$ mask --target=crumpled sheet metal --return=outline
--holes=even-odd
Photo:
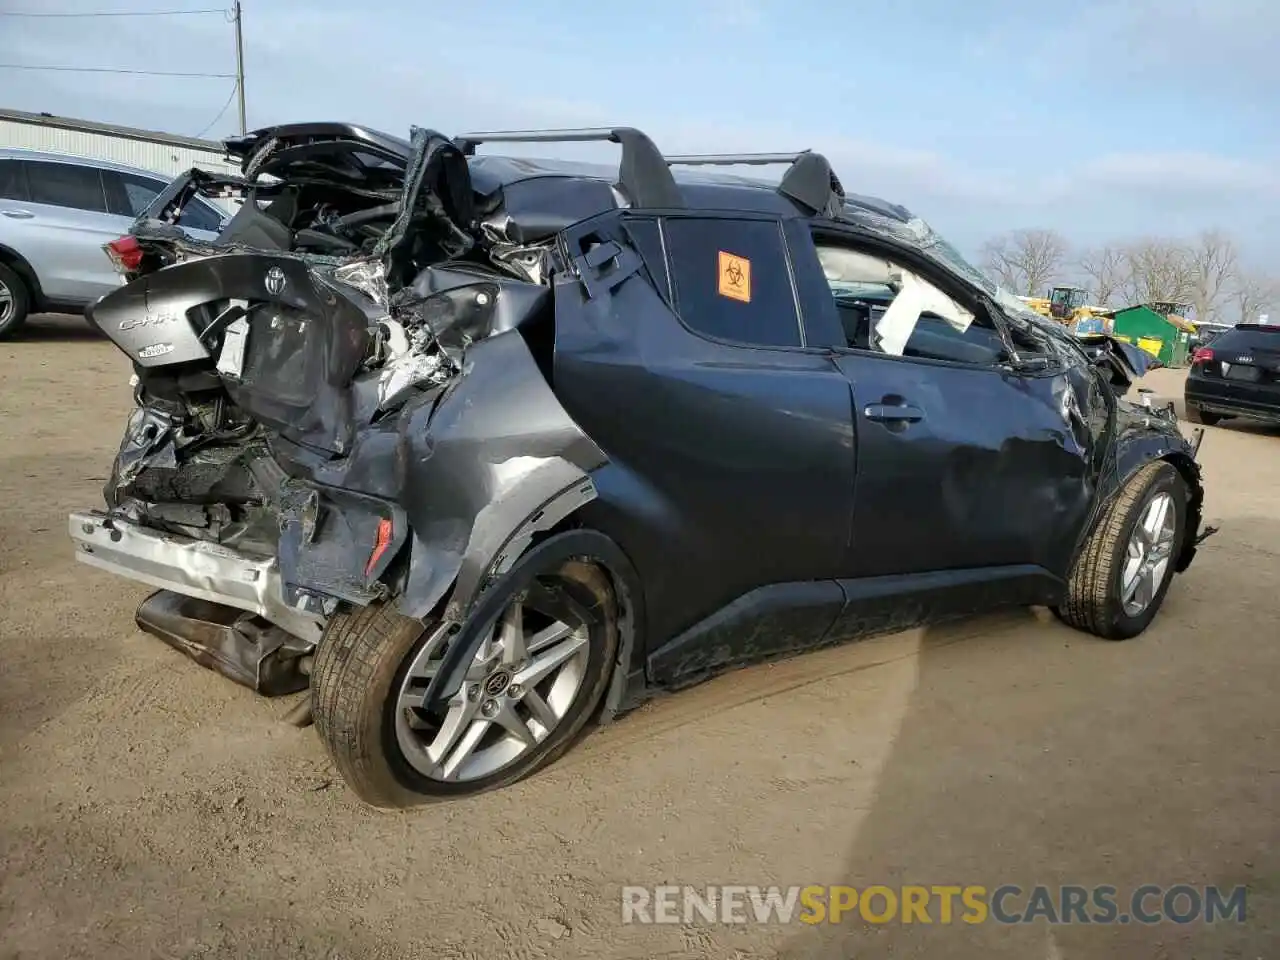
[[[384,309],[389,309],[390,297],[384,264],[379,259],[365,258],[344,263],[333,270],[333,279],[359,290]]]
[[[76,558],[89,565],[163,589],[255,613],[297,637],[312,641],[319,640],[324,620],[288,606],[283,600],[277,560],[249,557],[215,543],[163,533],[121,518],[94,512],[77,512],[69,515],[69,534],[77,546]]]
[[[137,406],[130,414],[103,497],[109,506],[115,506],[119,500],[119,492],[137,479],[143,470],[149,467],[176,469],[177,463],[173,420],[153,408]]]
[[[406,241],[413,223],[425,213],[434,221],[445,226],[450,235],[446,243],[454,256],[464,253],[475,244],[471,235],[462,227],[473,218],[469,176],[465,157],[453,142],[436,131],[414,126],[411,130],[412,153],[405,172],[405,182],[398,214],[392,224],[375,245],[372,255],[377,259],[393,258]],[[445,193],[444,198],[439,195],[442,186]]]
[[[414,407],[399,422],[406,476],[400,498],[413,531],[413,553],[400,611],[414,618],[428,615],[456,580],[458,584],[449,603],[452,614],[460,615],[501,553],[507,539],[518,535],[526,520],[568,493],[574,505],[581,503],[573,492],[608,458],[565,411],[546,382],[520,334],[512,329],[476,343],[468,353],[465,371],[450,384],[440,398]]]

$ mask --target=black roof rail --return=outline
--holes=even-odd
[[[843,187],[824,155],[808,150],[792,153],[758,153],[693,155],[668,157],[667,164],[694,165],[790,165],[777,188],[780,194],[800,204],[815,214],[830,217],[836,216],[843,208],[845,195]]]
[[[621,145],[622,155],[619,171],[619,184],[634,206],[646,208],[683,208],[683,197],[670,171],[666,160],[650,138],[640,130],[629,127],[482,132],[459,135],[453,141],[466,156],[473,156],[477,145],[487,143],[611,142]]]

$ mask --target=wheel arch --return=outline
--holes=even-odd
[[[1174,467],[1187,485],[1187,513],[1183,543],[1175,565],[1176,572],[1183,572],[1190,564],[1195,555],[1201,522],[1204,493],[1200,467],[1182,437],[1162,432],[1150,431],[1122,440],[1116,451],[1113,470],[1109,472],[1110,481],[1103,486],[1095,508],[1077,546],[1077,555],[1098,523],[1106,516],[1107,510],[1137,472],[1150,463],[1156,461],[1168,462]]]
[[[502,571],[483,583],[460,619],[445,619],[452,638],[436,675],[424,697],[429,702],[447,701],[461,686],[467,665],[472,661],[489,625],[504,600],[507,584],[517,582],[539,563],[554,563],[574,559],[586,560],[601,569],[607,576],[618,612],[619,643],[608,686],[600,710],[600,719],[606,722],[624,710],[643,692],[643,684],[630,669],[635,650],[642,647],[645,613],[640,579],[628,555],[608,534],[577,523],[574,515],[569,515],[531,536],[519,554],[510,553]]]
[[[46,301],[37,275],[34,269],[26,259],[14,249],[4,244],[0,244],[0,263],[15,271],[27,286],[32,298],[31,306],[34,311]]]

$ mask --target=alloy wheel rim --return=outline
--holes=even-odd
[[[589,627],[572,615],[573,605],[555,602],[556,590],[551,584],[541,581],[514,598],[487,632],[459,690],[441,715],[424,709],[424,695],[442,657],[445,637],[433,636],[415,656],[396,693],[395,737],[405,759],[417,772],[435,781],[465,783],[488,777],[514,764],[547,739],[568,714],[582,689],[589,658]]]
[[[2,325],[10,320],[13,315],[16,308],[12,291],[4,281],[0,279],[0,325]]]
[[[1138,616],[1151,605],[1163,581],[1172,557],[1176,528],[1176,512],[1172,496],[1165,491],[1153,496],[1144,509],[1130,537],[1121,571],[1121,600],[1124,611],[1128,616]]]

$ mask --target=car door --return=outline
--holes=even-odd
[[[26,200],[0,200],[0,216],[22,223],[20,252],[33,267],[46,299],[57,304],[74,305],[87,304],[120,285],[121,280],[101,248],[127,231],[130,219],[109,212],[99,168],[83,163],[43,159],[19,161],[25,184]]]
[[[1095,378],[1072,371],[1049,352],[1015,369],[996,316],[963,301],[965,288],[942,271],[925,272],[918,261],[860,241],[820,236],[817,248],[808,240],[808,262],[796,266],[806,308],[854,311],[855,301],[864,304],[871,323],[859,325],[842,316],[845,341],[834,348],[835,363],[852,387],[855,404],[858,472],[852,532],[842,570],[849,597],[917,596],[913,617],[924,620],[1009,599],[1031,600],[1062,574],[1091,506],[1099,464],[1094,454],[1098,415],[1106,422],[1106,409],[1087,411]],[[876,259],[899,288],[883,283],[881,296],[857,294],[840,302],[833,294],[832,271],[820,256],[828,249],[846,249]],[[1030,343],[1018,347],[1025,358],[1037,348]],[[874,332],[890,334],[877,345]]]
[[[162,179],[129,172],[103,170],[103,178],[108,206],[111,212],[127,217],[130,224],[142,213],[168,184]],[[198,197],[194,197],[186,205],[177,224],[195,239],[211,242],[216,239],[229,217]]]
[[[556,282],[554,388],[564,407],[611,459],[594,477],[599,497],[582,510],[593,526],[611,533],[626,550],[644,585],[651,680],[670,685],[717,667],[808,645],[821,639],[844,604],[835,577],[845,551],[851,514],[855,454],[848,383],[825,350],[807,347],[779,220],[767,218],[650,217],[610,214],[569,231],[565,244],[575,267]]]

